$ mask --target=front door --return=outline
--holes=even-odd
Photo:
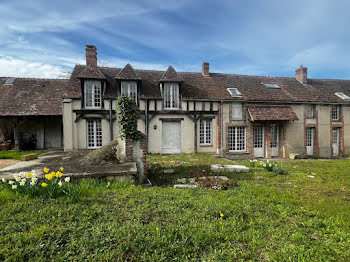
[[[264,132],[263,125],[254,125],[253,128],[253,135],[254,153],[254,157],[264,157]]]
[[[279,154],[279,126],[275,124],[273,125],[271,125],[271,156],[278,156]]]
[[[162,153],[165,154],[176,154],[181,153],[181,122],[163,122],[162,125]]]
[[[339,154],[339,128],[333,128],[332,131],[332,142],[333,156],[338,156]]]
[[[307,129],[306,127],[306,150],[307,155],[312,155],[314,154],[313,150],[314,146],[314,128],[312,128],[308,127]]]

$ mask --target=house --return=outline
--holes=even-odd
[[[214,73],[210,72],[209,63],[203,62],[201,72],[178,72],[171,66],[165,71],[134,69],[129,63],[123,68],[99,67],[97,63],[97,50],[95,46],[86,45],[86,65],[76,65],[69,80],[16,79],[13,84],[13,90],[6,84],[0,87],[1,99],[7,102],[0,106],[0,123],[10,123],[14,127],[12,133],[31,130],[36,134],[38,148],[56,146],[62,143],[65,151],[98,148],[118,137],[115,111],[116,97],[122,95],[133,97],[140,110],[141,118],[138,123],[138,129],[148,136],[148,153],[160,153],[167,154],[205,152],[216,153],[234,159],[288,157],[290,153],[323,157],[341,156],[350,152],[350,80],[309,79],[307,73],[307,68],[302,66],[296,70],[295,77],[272,77]],[[47,108],[50,104],[54,105],[52,109]],[[20,103],[20,109],[15,107]]]

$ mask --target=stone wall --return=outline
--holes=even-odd
[[[147,155],[148,147],[147,149],[148,142],[147,138],[145,138],[137,142],[131,139],[120,140],[125,143],[125,155],[126,161],[132,161],[136,162],[138,173],[138,179],[140,183],[141,183],[147,179]]]

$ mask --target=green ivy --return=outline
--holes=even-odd
[[[117,98],[116,108],[117,122],[119,130],[119,134],[121,138],[127,139],[140,140],[145,137],[144,134],[137,130],[137,123],[140,117],[139,111],[137,106],[133,98],[124,96],[121,96]]]

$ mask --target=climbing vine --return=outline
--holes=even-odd
[[[124,96],[121,96],[117,98],[116,108],[117,122],[119,130],[119,134],[121,138],[128,139],[139,140],[144,138],[144,134],[137,130],[137,123],[140,117],[139,111],[137,106],[133,98]]]

